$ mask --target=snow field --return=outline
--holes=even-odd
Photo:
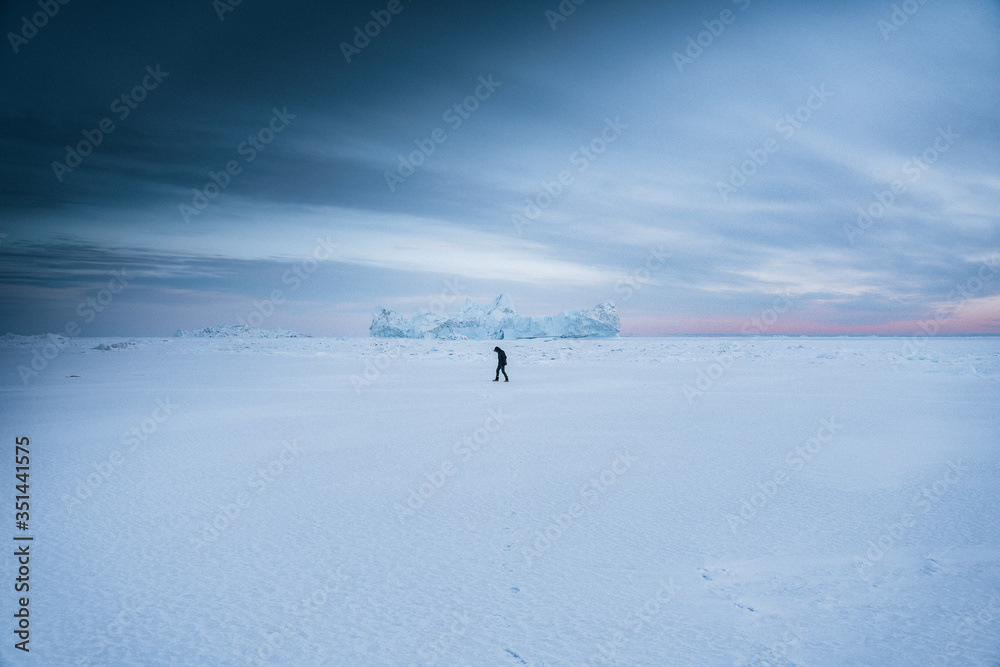
[[[72,339],[26,386],[16,370],[44,340],[8,337],[0,347],[4,438],[30,435],[36,558],[32,570],[32,652],[26,661],[5,643],[0,658],[13,664],[282,665],[337,664],[712,664],[994,664],[1000,655],[999,413],[1000,339],[931,337],[918,351],[886,338],[692,338],[505,341],[511,383],[493,383],[495,341],[359,339]]]

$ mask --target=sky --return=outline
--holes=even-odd
[[[1000,2],[980,0],[881,2],[598,2],[434,3],[406,0],[325,3],[216,0],[160,3],[15,0],[0,7],[0,286],[0,332],[97,336],[161,336],[210,325],[243,323],[319,335],[366,336],[375,306],[411,313],[509,295],[520,313],[539,316],[614,301],[626,335],[719,333],[836,334],[1000,333]]]

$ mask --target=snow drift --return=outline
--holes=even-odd
[[[378,306],[373,311],[370,336],[377,338],[425,338],[454,340],[469,339],[496,339],[556,337],[565,338],[616,337],[620,331],[620,322],[614,304],[608,301],[589,309],[566,311],[554,316],[535,318],[521,315],[516,312],[510,298],[502,293],[485,309],[468,299],[458,312],[450,314],[438,314],[422,311],[407,320],[394,311]]]

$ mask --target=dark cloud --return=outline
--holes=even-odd
[[[320,317],[317,305],[299,320],[327,333],[363,334],[358,324],[376,301],[392,299],[416,309],[446,276],[461,276],[478,297],[508,291],[527,312],[589,305],[615,296],[616,281],[641,269],[649,252],[665,246],[672,257],[621,310],[630,317],[679,319],[752,316],[782,292],[793,291],[812,329],[906,322],[926,315],[999,248],[995,162],[1000,136],[995,111],[1000,98],[1000,11],[992,2],[925,3],[901,25],[891,25],[893,6],[854,2],[820,6],[781,2],[583,4],[557,21],[558,2],[429,5],[398,0],[396,15],[383,3],[241,3],[220,18],[212,2],[201,0],[158,6],[121,2],[64,5],[36,34],[0,59],[0,210],[0,281],[7,329],[44,330],[121,263],[136,267],[136,287],[101,326],[136,333],[164,333],[187,300],[205,325],[242,310],[327,234],[340,244],[308,298],[343,316],[343,326]],[[115,125],[75,168],[57,174],[51,165],[94,134],[105,118]],[[0,6],[0,27],[15,32],[38,5],[25,0]],[[896,179],[906,185],[863,230],[851,229]],[[182,214],[214,180],[224,184],[198,214]],[[276,109],[294,116],[279,133],[267,133]],[[367,27],[376,36],[361,37],[347,59],[341,47]],[[976,299],[995,297],[1000,279],[977,290]],[[601,137],[608,121],[624,128],[611,142]],[[942,132],[958,137],[943,150],[933,148]],[[986,300],[976,316],[996,327]],[[518,229],[511,217],[528,213],[531,223]],[[481,77],[500,83],[485,94]],[[247,151],[251,137],[269,142]],[[230,162],[239,173],[222,176]]]

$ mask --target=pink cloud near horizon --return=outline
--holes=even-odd
[[[904,335],[969,334],[1000,334],[1000,317],[995,313],[990,317],[980,319],[967,316],[935,320],[933,315],[925,319],[913,320],[899,320],[867,325],[858,324],[848,325],[804,319],[798,320],[783,318],[768,325],[758,317],[710,317],[694,318],[658,316],[640,317],[621,317],[622,333],[643,336],[700,334],[722,334],[737,335],[750,334],[773,335]]]

